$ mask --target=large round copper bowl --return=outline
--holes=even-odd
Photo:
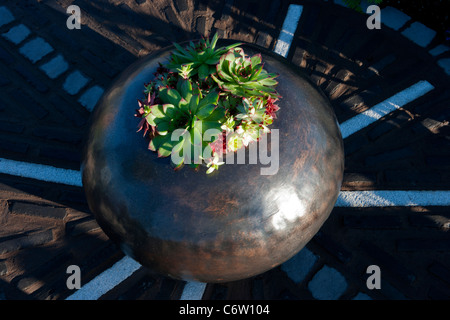
[[[335,204],[342,182],[344,166],[343,142],[337,121],[328,101],[300,71],[277,55],[255,45],[245,44],[241,46],[249,56],[261,52],[266,71],[279,73],[277,90],[282,97],[278,104],[280,108],[271,129],[278,129],[278,154],[276,148],[276,134],[268,135],[268,148],[272,153],[271,164],[258,159],[256,164],[250,164],[247,151],[245,164],[224,164],[215,174],[207,175],[204,168],[196,171],[187,165],[177,172],[172,169],[169,158],[158,158],[156,153],[147,149],[148,142],[137,129],[139,120],[133,116],[137,107],[137,99],[143,97],[143,85],[151,80],[159,62],[166,61],[172,48],[168,48],[138,61],[128,68],[106,92],[92,114],[90,130],[86,143],[82,169],[82,178],[89,206],[103,230],[125,253],[153,271],[178,279],[206,282],[226,282],[250,277],[264,272],[284,262],[300,251],[316,233],[327,219]],[[267,171],[261,175],[262,167]],[[219,45],[229,44],[223,41]]]

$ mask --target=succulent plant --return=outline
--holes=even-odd
[[[190,76],[198,75],[199,79],[203,80],[216,71],[216,65],[222,55],[232,48],[241,44],[237,43],[228,46],[215,49],[218,38],[217,32],[211,41],[207,38],[201,39],[196,45],[191,41],[185,49],[178,44],[174,43],[176,50],[173,51],[171,58],[167,67],[173,71],[176,72],[184,67],[190,66],[191,71]]]
[[[154,127],[150,126],[150,125],[146,119],[150,111],[150,106],[154,105],[155,99],[155,93],[152,94],[148,93],[148,97],[147,101],[144,102],[138,99],[139,109],[136,110],[135,116],[141,119],[139,123],[137,132],[144,130],[143,134],[144,138],[145,136],[150,130],[150,135],[154,135]]]
[[[271,97],[268,97],[266,101],[266,113],[272,117],[274,120],[276,117],[276,112],[280,109],[278,105],[275,105],[275,102],[279,101],[278,100]]]
[[[228,142],[228,146],[232,152],[235,148],[239,149],[242,145],[247,147],[250,142],[257,141],[262,135],[271,131],[267,128],[272,122],[273,120],[271,115],[267,114],[263,99],[259,98],[254,99],[253,101],[243,97],[242,102],[237,108],[240,113],[235,116],[235,119],[240,122],[237,124],[234,132],[235,136],[232,136],[232,140]]]
[[[264,134],[270,131],[268,127],[273,121],[279,108],[275,103],[280,97],[275,89],[277,75],[264,70],[260,55],[246,56],[239,43],[216,49],[217,35],[212,40],[202,39],[196,44],[191,42],[185,49],[176,43],[168,62],[159,65],[154,75],[154,79],[145,85],[145,99],[138,101],[139,107],[134,115],[141,119],[137,128],[150,138],[149,149],[158,153],[158,157],[171,157],[172,163],[176,169],[185,164],[190,164],[195,167],[203,162],[206,166],[208,175],[223,164],[222,157],[226,152],[234,152],[252,142],[256,141]]]
[[[197,164],[201,162],[200,157],[203,153],[205,148],[212,141],[202,141],[205,133],[208,129],[216,129],[217,134],[221,132],[222,121],[225,116],[225,109],[218,105],[219,93],[215,90],[211,90],[207,95],[203,96],[201,90],[192,85],[191,81],[187,79],[179,78],[176,88],[161,88],[158,93],[161,103],[148,106],[146,114],[144,109],[144,117],[154,133],[149,145],[149,149],[158,152],[158,157],[167,157],[175,152],[181,154],[177,162],[172,163],[178,168],[188,156],[192,162]],[[181,129],[183,133],[178,136],[178,141],[173,141],[172,133],[177,129]],[[191,150],[189,156],[182,153]],[[201,148],[197,153],[194,148]]]
[[[242,97],[263,96],[270,96],[274,98],[278,97],[275,87],[278,82],[274,79],[279,75],[272,73],[268,73],[263,67],[261,55],[257,54],[251,57],[246,56],[242,48],[232,48],[225,54],[221,56],[217,65],[217,75],[211,75],[221,89],[234,95]]]
[[[178,77],[176,72],[171,71],[160,63],[159,66],[154,74],[155,78],[150,82],[144,85],[145,88],[144,93],[146,95],[150,94],[157,93],[161,88],[168,87],[174,88],[178,81]]]

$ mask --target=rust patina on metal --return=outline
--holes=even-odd
[[[226,282],[250,277],[264,272],[286,261],[302,249],[326,221],[336,202],[342,182],[344,166],[343,142],[336,118],[326,97],[294,66],[275,54],[254,45],[242,44],[246,54],[262,53],[266,71],[279,73],[277,90],[283,98],[278,103],[280,109],[271,129],[277,129],[279,134],[278,169],[275,174],[261,176],[261,169],[268,164],[249,164],[247,150],[245,164],[225,164],[215,173],[206,176],[204,169],[196,171],[187,166],[176,172],[172,169],[167,158],[162,159],[147,149],[148,141],[136,132],[138,121],[133,115],[137,106],[137,99],[143,96],[143,84],[151,80],[159,62],[167,60],[171,47],[142,59],[124,71],[102,98],[92,115],[90,130],[86,143],[82,168],[83,183],[90,208],[105,233],[127,254],[151,270],[179,279],[207,282]],[[229,44],[224,41],[218,45]]]

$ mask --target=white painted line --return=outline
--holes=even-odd
[[[65,299],[67,300],[96,300],[106,293],[111,290],[130,276],[142,266],[139,263],[127,256],[125,256],[111,267],[100,274],[86,284],[85,284],[73,294]]]
[[[389,207],[396,206],[400,207],[417,206],[450,206],[450,191],[408,191],[377,190],[373,191],[341,191],[334,207]]]
[[[381,118],[429,92],[435,88],[428,81],[422,80],[410,87],[398,93],[384,101],[348,120],[341,124],[340,125],[341,132],[344,139],[356,132],[368,126]]]
[[[53,167],[53,166],[31,163],[22,162],[18,161],[0,158],[0,173],[45,181],[75,186],[82,187],[81,171]]]
[[[303,5],[290,5],[279,36],[275,47],[274,52],[281,55],[281,56],[286,57],[288,53],[300,18],[303,10]]]
[[[181,300],[201,300],[204,293],[206,287],[206,283],[196,282],[187,282],[184,287],[182,295],[180,299]]]

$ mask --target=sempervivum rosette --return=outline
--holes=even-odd
[[[278,75],[271,73],[269,74],[263,67],[261,55],[257,54],[251,57],[246,56],[242,48],[233,48],[221,57],[217,66],[217,77],[213,73],[212,77],[217,83],[221,89],[234,95],[242,97],[265,96],[278,97],[275,87],[278,83],[274,79]]]

